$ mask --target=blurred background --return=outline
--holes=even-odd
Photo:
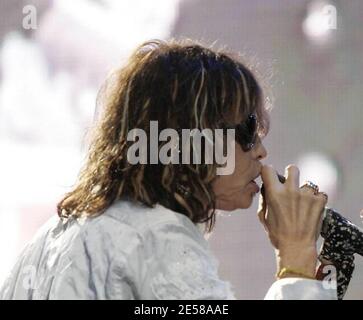
[[[85,133],[94,120],[96,94],[104,79],[112,68],[123,63],[134,47],[143,41],[152,38],[188,37],[228,48],[242,53],[246,60],[254,63],[268,89],[267,93],[273,102],[271,131],[264,141],[270,155],[266,161],[282,172],[287,164],[296,163],[301,169],[301,182],[309,178],[329,194],[329,204],[358,225],[363,226],[359,214],[363,206],[362,192],[363,170],[363,113],[362,109],[363,55],[363,1],[266,0],[54,0],[0,0],[0,284],[24,245],[47,219],[56,213],[56,202],[72,187],[85,155]],[[210,239],[211,246],[220,262],[220,274],[223,279],[230,281],[238,299],[262,299],[274,279],[275,268],[274,253],[256,217],[257,200],[249,210],[225,213],[218,217],[216,228]],[[355,272],[346,299],[363,299],[363,259],[357,256]]]

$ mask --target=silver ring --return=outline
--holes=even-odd
[[[316,194],[319,192],[319,188],[318,185],[317,185],[310,181],[306,181],[302,187],[306,186],[314,190],[314,194]]]

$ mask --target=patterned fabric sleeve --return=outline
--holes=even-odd
[[[324,221],[321,234],[324,239],[323,247],[318,258],[324,263],[329,262],[335,266],[336,270],[337,291],[339,299],[343,299],[351,279],[355,267],[354,260],[354,254],[358,253],[358,254],[363,255],[363,230],[354,225],[347,219],[332,209],[326,207]]]

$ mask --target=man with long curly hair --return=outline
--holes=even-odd
[[[190,41],[163,41],[153,40],[145,43],[136,49],[124,67],[114,72],[99,94],[101,108],[90,138],[88,155],[75,187],[58,203],[58,215],[51,219],[25,248],[0,292],[0,297],[4,299],[235,299],[230,283],[219,279],[216,261],[203,234],[212,231],[215,221],[216,210],[232,210],[249,208],[259,188],[254,179],[261,175],[265,186],[265,195],[258,214],[276,252],[277,279],[265,298],[324,299],[336,298],[333,290],[325,290],[320,281],[314,280],[317,261],[316,243],[322,211],[327,201],[326,195],[307,185],[299,188],[299,169],[293,165],[286,167],[286,182],[281,185],[272,166],[263,166],[261,162],[268,154],[261,140],[269,131],[269,117],[262,90],[251,70],[231,54],[211,49]],[[157,122],[159,131],[171,128],[180,133],[185,129],[234,131],[233,147],[235,151],[232,156],[235,164],[232,174],[217,175],[221,165],[216,161],[207,162],[205,156],[200,161],[150,162],[150,152],[160,151],[170,141],[161,139],[152,145],[148,143],[146,150],[139,150],[147,160],[134,163],[129,162],[128,151],[138,142],[128,139],[131,130],[138,129],[146,134],[146,141],[150,142],[150,126],[153,121]],[[224,134],[216,142],[231,143]],[[205,150],[208,142],[204,139],[200,150]],[[197,153],[193,146],[189,155]],[[184,156],[181,152],[176,155],[180,159]]]

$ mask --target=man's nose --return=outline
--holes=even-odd
[[[261,160],[267,157],[267,151],[260,138],[258,138],[256,142],[256,144],[254,150],[255,156],[257,160]]]

